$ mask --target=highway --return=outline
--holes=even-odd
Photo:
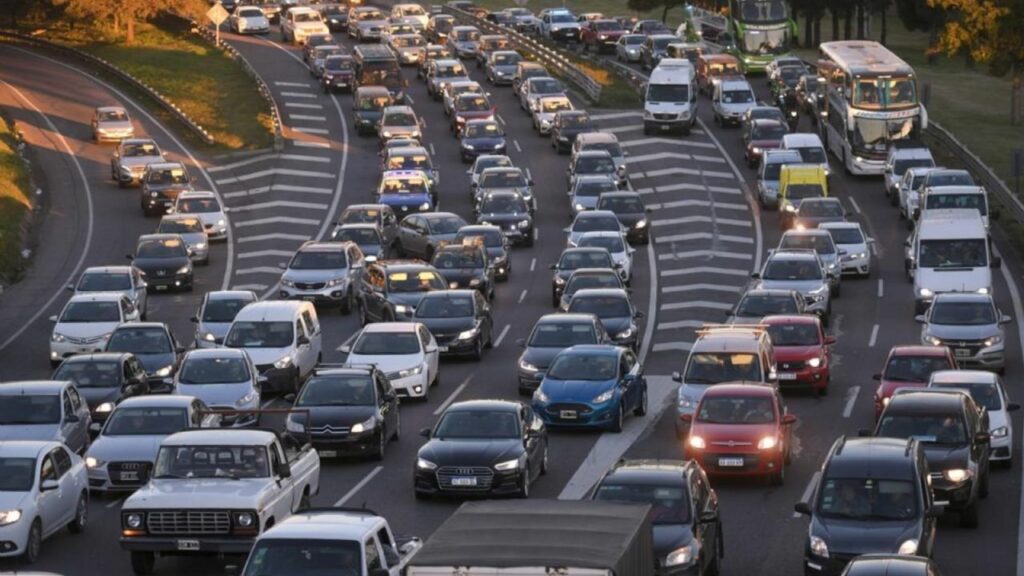
[[[144,219],[137,206],[138,189],[120,190],[109,180],[109,147],[90,142],[89,118],[95,105],[128,104],[140,127],[174,157],[196,166],[197,188],[215,188],[231,208],[232,242],[214,247],[211,266],[197,269],[196,292],[156,296],[150,300],[150,319],[167,322],[182,343],[192,342],[190,322],[203,290],[245,286],[273,298],[279,266],[305,238],[323,238],[341,207],[371,200],[380,174],[377,139],[358,137],[351,128],[350,95],[321,95],[295,48],[282,45],[277,32],[266,37],[227,36],[271,87],[285,123],[285,150],[247,157],[195,160],[173,136],[114,89],[47,57],[0,44],[0,103],[23,127],[45,181],[51,210],[41,229],[34,269],[24,281],[0,295],[0,381],[47,377],[48,316],[57,313],[69,293],[62,288],[84,266],[124,262],[138,235],[154,230],[157,221]],[[645,366],[651,387],[652,414],[643,419],[629,418],[621,435],[551,432],[551,472],[533,486],[533,498],[579,497],[618,456],[680,458],[670,402],[676,389],[667,376],[681,367],[697,325],[723,320],[765,255],[780,239],[776,212],[761,213],[750,196],[755,174],[744,166],[738,130],[714,127],[709,102],[701,97],[701,128],[689,137],[653,138],[642,135],[639,110],[591,110],[602,129],[616,133],[627,152],[632,185],[653,208],[653,242],[636,253],[633,294],[637,307],[648,313],[642,322]],[[798,394],[786,396],[789,409],[799,417],[794,458],[783,487],[769,488],[760,483],[714,482],[722,506],[725,538],[724,574],[799,574],[807,520],[793,513],[835,437],[872,426],[873,379],[891,346],[920,340],[901,257],[906,228],[884,196],[879,179],[854,178],[837,171],[832,182],[850,213],[877,242],[871,279],[844,281],[843,296],[834,303],[832,333],[837,336],[831,391],[824,399]],[[515,398],[516,339],[526,337],[538,316],[551,312],[549,267],[560,255],[570,211],[563,181],[569,156],[559,156],[535,133],[509,87],[490,87],[514,162],[532,175],[539,204],[537,245],[513,250],[511,280],[499,286],[494,308],[496,345],[480,362],[446,361],[429,403],[402,403],[403,438],[390,446],[383,462],[324,461],[316,506],[365,505],[386,516],[397,531],[426,538],[460,503],[454,500],[415,501],[411,486],[419,429],[430,426],[448,403],[473,398]],[[1013,574],[1017,569],[1021,486],[1020,465],[1010,471],[993,469],[991,494],[982,506],[980,529],[971,531],[945,520],[940,523],[936,557],[944,573]],[[130,575],[128,555],[118,547],[120,498],[93,498],[86,534],[77,536],[63,532],[45,541],[38,569],[69,575]],[[441,174],[441,208],[471,219],[467,176],[442,111],[410,68],[404,71],[416,113],[427,122],[423,137]],[[1015,281],[1024,267],[1004,250],[1004,267],[994,288],[1000,307],[1017,319],[1008,332],[1008,358],[1019,359],[1022,314]],[[337,347],[357,329],[355,318],[323,310],[324,361],[341,360]],[[223,565],[213,560],[169,560],[158,564],[158,574],[221,574]],[[1020,401],[1022,366],[1017,359],[1006,368],[1010,396]],[[483,83],[483,74],[467,61],[473,77]],[[0,562],[0,571],[16,568],[14,562]],[[283,400],[268,399],[267,406],[284,407]],[[1018,435],[1024,428],[1017,414],[1014,421]]]

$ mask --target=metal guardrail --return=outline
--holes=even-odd
[[[445,6],[443,11],[453,16],[462,24],[476,26],[482,33],[491,34],[501,34],[508,37],[513,48],[523,53],[528,57],[541,63],[579,88],[590,102],[596,103],[600,101],[602,86],[558,51],[549,47],[538,41],[512,29],[493,23],[464,11]]]
[[[27,34],[6,30],[0,30],[0,38],[6,38],[43,48],[75,58],[105,71],[128,83],[154,100],[183,123],[202,140],[207,144],[213,144],[215,140],[209,132],[190,117],[174,103],[151,86],[114,64],[106,60],[77,49],[66,46]]]

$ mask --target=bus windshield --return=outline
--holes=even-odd
[[[782,0],[735,0],[733,10],[733,17],[746,23],[769,22],[776,22],[787,20],[789,16],[786,2]]]
[[[783,25],[777,28],[761,30],[747,28],[742,32],[741,47],[742,51],[749,54],[768,55],[775,55],[788,53],[790,49],[790,29],[788,25]]]
[[[915,80],[911,77],[901,76],[899,77],[859,78],[854,79],[852,102],[853,107],[873,110],[896,109],[911,107],[918,104]]]
[[[918,130],[917,116],[897,119],[878,119],[855,116],[855,121],[851,144],[855,152],[860,154],[884,157],[888,150],[890,142],[914,137]]]

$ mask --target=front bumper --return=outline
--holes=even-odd
[[[119,142],[122,140],[134,137],[134,130],[96,130],[94,133],[94,137],[97,142]]]
[[[120,541],[121,550],[159,552],[171,555],[197,555],[212,554],[245,555],[249,553],[255,540],[253,537],[232,537],[228,536],[216,537],[183,535],[179,537],[160,537],[156,536],[122,537]],[[189,548],[183,549],[187,541]]]
[[[841,273],[846,274],[852,274],[867,275],[870,271],[870,255],[866,255],[863,257],[843,257],[841,265]]]
[[[778,380],[780,389],[794,387],[809,387],[815,390],[824,389],[827,387],[830,377],[830,368],[826,365],[817,368],[813,368],[805,364],[800,368],[792,370],[787,370],[781,367],[784,362],[779,362]]]
[[[475,146],[471,148],[464,146],[460,146],[460,153],[463,159],[476,159],[478,156],[486,154],[505,154],[507,150],[507,145],[503,142],[502,144],[488,147]]]
[[[105,348],[107,341],[106,339],[102,339],[97,342],[85,344],[77,344],[66,341],[64,342],[50,342],[50,360],[53,362],[58,362],[66,358],[76,355],[102,352]]]
[[[544,377],[545,370],[530,371],[519,368],[517,377],[519,390],[523,392],[531,392],[537,389],[540,385]]]
[[[747,452],[731,452],[712,445],[708,449],[699,451],[687,448],[686,453],[687,457],[696,460],[709,475],[723,477],[760,477],[774,474],[784,466],[784,460],[782,451],[777,449],[760,451],[754,450]]]
[[[618,398],[613,399],[600,404],[570,401],[564,402],[533,403],[534,410],[548,427],[583,428],[610,428],[617,416],[618,405]]]
[[[333,75],[329,77],[326,75],[321,76],[321,84],[326,90],[341,89],[350,90],[353,86],[353,77],[346,75]]]
[[[311,434],[311,443],[320,455],[321,459],[326,458],[368,454],[376,450],[379,445],[378,436],[380,429],[376,427],[369,431],[358,434],[330,435]]]
[[[935,502],[946,502],[945,509],[954,511],[961,510],[967,507],[975,501],[973,497],[973,487],[974,481],[972,477],[959,484],[954,484],[944,479],[938,480],[934,475],[932,478],[932,489]]]
[[[173,209],[176,200],[160,196],[156,197],[146,196],[143,200],[142,206],[144,211],[148,214],[153,213],[161,213],[159,214],[170,213]]]
[[[854,555],[844,555],[837,557],[834,555],[829,558],[821,558],[814,556],[805,555],[804,562],[804,576],[839,576]]]
[[[31,518],[27,518],[23,516],[20,520],[12,524],[0,528],[0,557],[6,557],[17,556],[23,554],[27,545],[30,527],[32,523]]]
[[[193,280],[193,272],[182,274],[176,273],[163,275],[147,274],[145,278],[148,288],[155,290],[177,289],[191,287]]]
[[[303,288],[296,286],[285,286],[282,282],[279,293],[281,299],[310,301],[318,304],[335,305],[341,304],[345,299],[348,293],[348,282],[333,286],[307,289],[303,283]]]
[[[403,378],[388,378],[397,394],[415,398],[421,398],[426,395],[429,387],[428,376],[426,368],[421,373]]]
[[[452,485],[448,475],[443,475],[446,479],[443,486],[438,474],[447,467],[442,467],[436,470],[425,470],[417,469],[414,473],[414,488],[417,493],[428,495],[509,495],[519,493],[522,488],[522,478],[519,470],[507,471],[489,471],[489,474],[473,474],[476,479],[477,486],[457,487]],[[481,467],[474,467],[472,471],[483,471]]]

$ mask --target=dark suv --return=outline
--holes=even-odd
[[[989,467],[990,445],[988,415],[967,393],[959,390],[930,389],[926,391],[903,389],[896,392],[883,412],[875,430],[875,436],[903,439],[914,438],[922,445],[931,473],[931,486],[935,499],[949,509],[959,512],[961,525],[970,528],[978,527],[978,498],[985,498],[989,490]]]
[[[431,291],[447,289],[447,284],[442,275],[431,265],[415,260],[386,260],[370,264],[363,278],[358,304],[360,324],[364,325],[370,322],[383,322],[408,321],[413,317],[417,305],[424,294]]]
[[[796,503],[795,511],[811,517],[804,555],[804,576],[838,576],[853,558],[862,554],[893,553],[930,557],[933,550],[937,518],[943,508],[934,505],[928,478],[929,470],[922,446],[915,440],[901,440],[893,438],[851,438],[841,437],[831,447],[809,501]]]
[[[718,574],[724,553],[722,529],[717,496],[700,466],[693,461],[659,460],[621,460],[604,476],[590,496],[594,500],[650,504],[654,533],[653,547],[657,562],[657,574],[661,576]]]

